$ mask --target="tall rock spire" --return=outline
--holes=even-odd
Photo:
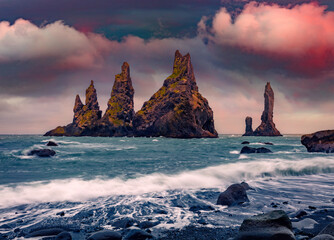
[[[274,99],[274,92],[271,87],[270,83],[268,82],[265,87],[264,100],[264,110],[261,117],[261,121],[262,121],[259,127],[254,131],[253,135],[258,136],[282,136],[278,130],[277,130],[273,121],[273,117]]]
[[[110,125],[114,132],[116,131],[118,135],[126,135],[129,130],[117,128],[122,127],[128,128],[132,127],[132,120],[135,114],[134,109],[134,101],[133,103],[134,91],[130,74],[130,68],[128,63],[124,62],[122,66],[120,74],[115,75],[115,81],[112,89],[111,96],[108,102],[108,106],[106,111],[103,117],[103,120],[105,123]]]
[[[176,50],[174,59],[173,72],[164,82],[162,87],[151,97],[149,101],[145,102],[141,110],[137,112],[133,121],[135,136],[159,136],[185,138],[198,137],[217,137],[218,135],[214,127],[213,113],[207,101],[198,91],[189,53],[183,56]]]
[[[99,110],[99,105],[97,99],[97,95],[96,90],[94,86],[94,82],[92,79],[90,85],[86,90],[86,99],[85,104],[87,108],[87,109],[94,110]]]
[[[246,117],[245,121],[246,125],[245,134],[242,136],[251,136],[253,135],[252,122],[252,118],[248,116],[249,117]]]

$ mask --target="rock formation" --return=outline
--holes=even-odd
[[[274,96],[274,93],[269,82],[266,85],[265,89],[264,98],[265,99],[264,104],[264,110],[261,117],[261,123],[252,134],[250,134],[251,126],[250,129],[251,123],[251,118],[247,117],[246,120],[246,133],[242,136],[282,136],[278,130],[277,130],[273,121]]]
[[[326,131],[321,131],[310,134],[304,135],[301,138],[301,143],[307,148],[308,152],[319,152],[334,153],[334,130],[324,130]]]
[[[133,104],[134,88],[133,90],[130,74],[129,63],[123,63],[121,74],[116,75],[114,85],[111,93],[111,97],[108,103],[108,107],[103,117],[101,119],[101,113],[97,99],[97,95],[93,80],[86,91],[86,101],[84,106],[78,94],[75,100],[75,104],[73,109],[74,115],[72,123],[64,127],[59,127],[46,133],[45,136],[132,136],[132,119],[134,115]]]
[[[246,125],[245,134],[242,136],[251,136],[253,135],[252,122],[252,118],[248,116],[247,116],[245,120]]]
[[[133,99],[134,95],[134,90],[132,85],[132,81],[130,75],[130,68],[128,63],[124,61],[120,74],[115,75],[115,81],[112,90],[110,99],[109,99],[107,108],[105,113],[101,120],[99,132],[99,136],[132,136],[132,120],[135,114],[134,109],[134,103]]]
[[[141,110],[136,113],[133,123],[135,136],[150,136],[155,137],[160,136],[180,138],[218,137],[218,135],[214,127],[213,112],[209,106],[208,101],[199,93],[194,74],[190,56],[189,54],[182,56],[179,51],[176,51],[174,60],[173,73],[164,82],[162,87],[151,97],[149,101],[145,102]]]
[[[241,205],[242,203],[249,202],[249,200],[246,191],[249,190],[253,190],[247,183],[243,182],[240,184],[234,184],[230,186],[223,192],[219,195],[217,202],[218,205],[229,206]]]

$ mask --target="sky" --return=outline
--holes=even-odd
[[[305,0],[171,0],[167,1],[139,0],[29,0],[0,0],[0,134],[41,134],[60,125],[66,125],[72,121],[75,95],[79,93],[83,102],[85,90],[90,85],[90,80],[94,80],[101,110],[105,111],[116,74],[120,72],[123,61],[130,63],[131,76],[135,90],[135,110],[139,110],[144,102],[162,86],[164,80],[171,74],[174,54],[177,49],[183,54],[190,53],[200,93],[207,98],[214,113],[215,126],[219,133],[240,134],[245,131],[245,116],[252,116],[254,129],[259,125],[264,103],[263,93],[266,82],[270,82],[275,94],[274,119],[277,128],[284,134],[300,134],[334,128],[334,2],[330,0],[313,1]]]

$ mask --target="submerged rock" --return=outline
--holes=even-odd
[[[87,240],[121,240],[122,238],[121,234],[117,232],[109,230],[103,230],[96,232],[89,236]]]
[[[70,233],[65,231],[60,233],[56,236],[55,240],[72,240],[72,237]]]
[[[246,191],[251,189],[247,183],[244,182],[240,184],[234,184],[230,186],[223,192],[219,195],[217,202],[218,205],[228,206],[232,206],[239,205],[246,202],[250,202],[249,201]]]
[[[149,101],[145,102],[141,110],[137,112],[133,121],[135,136],[146,136],[155,137],[162,136],[166,137],[185,138],[219,137],[214,127],[213,112],[210,107],[207,100],[199,93],[194,74],[190,56],[189,54],[182,56],[179,51],[176,51],[174,60],[173,73],[164,82],[163,86],[151,97]]]
[[[49,142],[45,145],[48,146],[58,146],[58,144],[52,141],[47,141]]]
[[[247,141],[244,141],[240,144],[246,145],[244,144],[249,144],[251,143]]]
[[[272,153],[272,151],[268,149],[263,147],[259,148],[254,148],[246,146],[245,146],[241,149],[240,154],[244,154],[259,153]]]
[[[334,130],[324,130],[326,131],[321,131],[310,134],[304,135],[301,138],[301,143],[306,147],[308,152],[319,152],[334,153]]]
[[[282,136],[278,130],[277,130],[275,125],[273,121],[273,117],[274,99],[274,92],[271,87],[269,81],[266,85],[265,89],[264,98],[265,99],[264,104],[264,110],[261,117],[261,123],[259,127],[257,127],[253,133],[253,136]]]
[[[137,229],[133,229],[131,230],[130,230],[128,234],[124,237],[124,240],[144,240],[153,238],[153,236],[149,233],[143,230]]]
[[[28,154],[30,156],[35,155],[39,157],[50,157],[55,155],[57,153],[53,150],[49,149],[33,149],[35,150],[31,150]]]
[[[30,233],[25,236],[27,238],[43,236],[48,236],[57,235],[63,232],[64,230],[60,228],[52,228],[48,229],[43,229],[34,231]]]
[[[295,238],[292,232],[292,226],[291,222],[289,218],[284,211],[280,210],[276,210],[265,214],[260,214],[244,220],[239,230],[239,233],[237,239],[240,240],[284,240],[294,240]]]
[[[244,136],[251,136],[253,135],[252,122],[252,118],[248,116],[247,116],[245,120],[246,125],[245,134],[242,135]]]

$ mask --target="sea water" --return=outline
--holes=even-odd
[[[238,135],[221,135],[215,139],[126,138],[78,137],[45,137],[37,135],[1,135],[0,140],[0,234],[9,230],[3,227],[26,229],[43,224],[69,225],[80,230],[94,226],[112,229],[112,221],[129,216],[139,222],[148,220],[160,222],[153,228],[173,229],[191,225],[200,225],[204,224],[208,227],[237,226],[248,216],[276,209],[284,209],[288,214],[309,207],[333,206],[331,200],[334,196],[334,155],[322,153],[308,153],[305,147],[300,144],[300,136],[268,137],[242,137]],[[242,206],[228,208],[216,205],[219,194],[232,184],[246,181],[254,190],[247,191],[251,202]],[[266,154],[239,154],[243,141],[249,141],[251,147],[268,147],[273,153]],[[56,156],[49,158],[42,158],[27,155],[31,149],[48,148],[56,150]],[[60,146],[46,147],[47,141],[55,141]],[[66,216],[60,216],[58,212],[64,212]],[[263,145],[269,141],[274,145]],[[199,208],[196,212],[191,207]]]

